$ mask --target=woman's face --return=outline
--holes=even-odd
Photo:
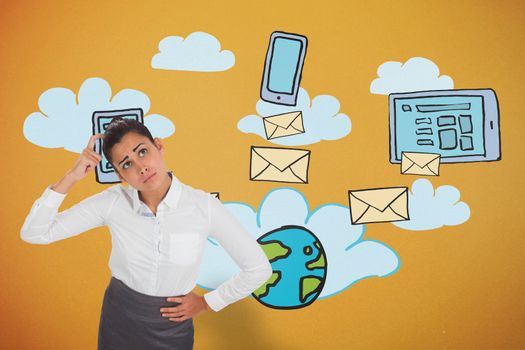
[[[128,132],[119,143],[115,144],[111,150],[112,163],[120,180],[126,182],[139,191],[152,191],[159,187],[165,179],[167,173],[167,169],[163,157],[163,152],[164,148],[159,138],[154,138],[154,144],[145,136],[132,132]]]

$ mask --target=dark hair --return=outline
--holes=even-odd
[[[111,154],[111,150],[115,144],[119,143],[124,136],[129,132],[134,132],[138,134],[147,137],[154,144],[154,140],[148,128],[137,120],[119,117],[114,117],[105,131],[102,144],[102,149],[105,156],[108,161],[112,164]]]

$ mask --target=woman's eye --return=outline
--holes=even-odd
[[[139,155],[147,153],[147,149],[143,148],[145,149],[141,149],[139,152]]]
[[[127,162],[123,164],[122,167],[123,169],[127,169],[129,164],[129,162]]]

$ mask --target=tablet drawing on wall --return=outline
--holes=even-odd
[[[499,121],[499,109],[496,94],[492,89],[465,89],[461,90],[440,90],[389,94],[390,161],[392,163],[400,163],[404,152],[419,152],[440,154],[442,163],[453,163],[495,161],[501,159],[501,151]]]
[[[140,108],[133,108],[131,109],[103,111],[95,111],[92,116],[93,130],[93,134],[104,133],[108,125],[109,125],[113,118],[118,117],[132,119],[134,119],[144,124],[143,117],[143,110]],[[116,183],[121,183],[112,165],[108,161],[102,151],[102,139],[98,139],[95,144],[95,151],[102,156],[102,160],[96,167],[96,181],[103,184]]]

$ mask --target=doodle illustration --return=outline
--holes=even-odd
[[[279,228],[266,234],[258,239],[269,260],[272,265],[273,273],[271,278],[254,292],[253,296],[261,303],[273,308],[288,309],[304,307],[314,302],[320,294],[325,282],[327,267],[326,255],[321,243],[315,235],[304,227],[291,225]]]
[[[295,146],[314,144],[323,141],[331,141],[343,138],[351,132],[352,126],[350,118],[345,114],[340,112],[340,103],[336,97],[329,95],[318,95],[311,100],[305,88],[300,88],[296,107],[278,105],[264,101],[260,99],[256,104],[257,115],[247,115],[238,122],[237,128],[244,133],[253,133],[270,142],[278,145]],[[266,118],[270,118],[280,116],[285,116],[292,119],[294,115],[298,117],[299,112],[303,127],[299,126],[299,119],[293,119],[292,123],[286,130],[286,137],[269,137],[267,126],[265,123]],[[285,132],[282,128],[287,125],[284,122],[279,131]],[[294,129],[298,133],[292,135]],[[305,132],[298,132],[303,129]]]
[[[279,137],[283,137],[290,136],[303,133],[305,132],[301,112],[293,112],[276,115],[267,117],[263,119],[266,136],[268,140],[274,139]]]
[[[395,94],[389,94],[390,130],[390,162],[401,163],[401,152],[414,152],[437,153],[441,155],[441,163],[453,163],[491,161],[501,160],[498,101],[495,92],[490,89],[472,89],[468,90],[446,90]]]
[[[406,152],[402,152],[401,170],[401,174],[421,175],[432,176],[439,176],[440,154],[430,153]]]
[[[440,75],[440,71],[437,65],[429,59],[422,57],[412,57],[404,63],[393,61],[389,61],[381,64],[377,70],[378,78],[374,79],[370,86],[370,93],[377,94],[388,95],[392,93],[409,92],[427,90],[436,90],[451,89],[455,86],[452,78],[446,75]]]
[[[350,210],[353,224],[377,223],[399,221],[409,220],[408,207],[408,191],[406,187],[390,187],[388,188],[380,188],[361,190],[355,190],[349,191]]]
[[[95,111],[93,114],[93,134],[104,133],[113,118],[117,117],[133,119],[143,123],[143,110],[139,108],[137,109],[132,109],[109,111]],[[102,151],[103,140],[99,139],[95,144],[95,150],[102,158],[102,160],[96,168],[96,180],[100,183],[116,183],[121,182],[115,172],[115,170],[112,165],[107,159]]]
[[[348,213],[348,207],[336,204],[324,204],[310,211],[308,202],[300,191],[289,188],[280,188],[268,192],[256,210],[245,203],[225,202],[228,209],[243,225],[261,245],[272,265],[274,273],[252,296],[266,307],[282,310],[290,310],[302,308],[320,300],[340,293],[359,281],[371,277],[388,277],[399,270],[400,260],[396,252],[382,242],[364,238],[365,225],[352,225]],[[211,290],[238,273],[239,269],[216,240],[208,238],[198,285],[205,289]]]
[[[261,87],[261,99],[273,103],[292,106],[296,106],[297,97],[307,46],[307,38],[301,35],[275,31],[272,33],[268,49],[265,60],[264,70]]]
[[[226,50],[221,50],[221,44],[213,35],[203,32],[193,32],[185,38],[178,36],[168,36],[161,40],[159,44],[159,52],[154,55],[151,62],[151,66],[156,69],[171,70],[206,72],[214,72],[228,70],[235,64],[235,57],[232,51]]]
[[[268,147],[259,147],[251,146],[250,171],[250,180],[255,181],[269,181],[295,183],[308,183],[308,169],[310,161],[310,151],[302,149],[295,149]]]
[[[456,187],[448,185],[440,186],[434,190],[432,183],[426,179],[417,179],[412,185],[408,198],[410,204],[409,208],[410,220],[406,221],[393,222],[394,225],[407,230],[421,231],[422,230],[431,230],[446,226],[452,226],[459,225],[467,221],[470,217],[470,207],[464,202],[459,201],[460,197],[460,192]]]
[[[32,112],[25,120],[23,127],[23,133],[25,138],[32,143],[44,148],[63,148],[68,151],[80,154],[85,146],[85,142],[93,132],[93,113],[97,111],[120,110],[139,108],[144,112],[144,123],[154,137],[165,138],[171,136],[175,131],[175,126],[171,120],[161,115],[155,114],[148,114],[150,107],[150,101],[147,95],[137,90],[125,89],[112,96],[112,90],[107,81],[101,78],[89,78],[83,82],[77,94],[67,88],[52,88],[44,92],[39,99],[39,106],[42,112]]]

